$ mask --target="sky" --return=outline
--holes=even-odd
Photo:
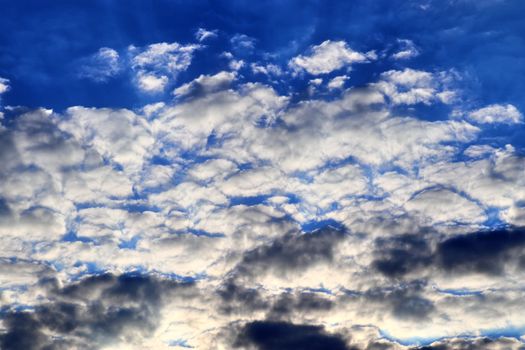
[[[525,299],[525,60],[525,2],[518,0],[276,0],[258,1],[236,0],[72,1],[0,0],[0,348],[6,350],[169,350],[174,349],[317,350],[525,350],[525,321],[522,310]]]

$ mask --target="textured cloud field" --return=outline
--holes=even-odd
[[[485,97],[480,77],[450,62],[441,66],[416,60],[427,55],[420,37],[401,36],[358,45],[359,37],[340,34],[312,36],[301,44],[299,36],[281,51],[262,48],[261,39],[227,27],[204,27],[197,21],[185,29],[190,39],[109,46],[104,44],[73,59],[72,80],[111,96],[117,80],[138,95],[134,102],[117,107],[92,104],[78,105],[70,94],[64,107],[24,105],[8,99],[26,84],[18,73],[0,68],[0,345],[2,349],[260,349],[406,350],[411,349],[525,349],[525,322],[522,309],[525,299],[525,160],[523,143],[517,140],[524,127],[521,99]],[[458,12],[475,9],[477,15],[505,6],[499,1],[452,1],[447,6]],[[411,10],[423,15],[439,4],[431,2],[410,2]],[[446,28],[462,35],[466,28]]]

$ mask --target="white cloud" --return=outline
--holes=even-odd
[[[282,75],[283,73],[280,67],[274,64],[268,64],[264,65],[253,63],[250,66],[253,73],[256,74],[260,74],[278,76]]]
[[[465,198],[451,191],[440,189],[426,190],[418,194],[408,201],[405,205],[408,211],[414,212],[418,215],[423,215],[428,220],[430,225],[441,223],[449,224],[454,223],[464,223],[475,224],[483,222],[486,218],[483,210],[479,206]]]
[[[333,41],[327,40],[319,45],[311,47],[308,55],[300,55],[291,59],[289,63],[290,67],[297,71],[304,70],[313,75],[326,74],[342,68],[346,66],[350,66],[355,63],[363,63],[373,59],[365,54],[353,50],[343,41]]]
[[[405,39],[398,39],[397,41],[399,45],[399,51],[393,54],[392,57],[396,60],[402,60],[409,59],[415,57],[419,55],[419,51],[417,47],[413,42],[413,41]]]
[[[195,38],[200,42],[204,41],[208,39],[214,38],[218,36],[218,30],[207,30],[203,28],[198,28],[198,29],[195,33]]]
[[[73,135],[79,143],[94,149],[100,154],[105,157],[124,167],[125,172],[135,173],[141,170],[144,159],[149,153],[154,141],[146,121],[129,110],[121,110],[101,109],[78,107],[70,107],[67,111],[67,118],[63,118],[59,125],[61,129]]]
[[[120,57],[117,51],[111,48],[103,47],[98,50],[98,52],[83,60],[84,62],[80,68],[80,77],[84,77],[96,81],[103,82],[116,75],[121,69]]]
[[[468,118],[473,121],[478,123],[485,124],[494,123],[515,124],[523,122],[523,116],[521,112],[514,106],[510,104],[504,105],[497,104],[493,104],[477,110],[472,111],[468,114]]]
[[[179,87],[174,90],[174,95],[178,97],[189,95],[199,95],[208,94],[223,89],[228,88],[231,83],[236,79],[236,73],[222,71],[214,75],[202,75],[194,80]]]
[[[0,95],[10,90],[9,80],[8,79],[0,77]]]
[[[139,48],[132,46],[128,49],[131,55],[131,66],[136,72],[138,84],[140,88],[146,91],[162,91],[166,86],[170,79],[175,79],[179,73],[186,70],[190,65],[195,51],[202,47],[194,44],[186,45],[182,45],[178,43],[167,43],[163,42],[149,45],[145,48]]]
[[[238,71],[246,65],[245,61],[241,59],[235,59],[234,55],[230,52],[222,52],[221,57],[228,59],[229,63],[228,65],[230,69],[234,71]]]
[[[143,72],[139,72],[137,75],[138,88],[147,92],[159,92],[163,91],[168,83],[169,79],[167,76],[163,75],[158,76],[154,74],[147,74]]]
[[[394,105],[410,105],[420,103],[428,105],[436,101],[447,103],[453,102],[455,95],[454,91],[447,90],[447,87],[450,83],[450,77],[445,73],[434,74],[429,72],[407,68],[403,70],[392,70],[382,73],[380,81],[372,85],[388,97]]]
[[[343,76],[339,76],[335,77],[328,82],[327,87],[332,90],[335,89],[339,89],[343,88],[345,83],[349,78],[349,76],[345,75],[341,75]]]
[[[252,51],[255,47],[255,45],[256,39],[248,36],[244,34],[240,34],[238,33],[233,36],[230,40],[231,43],[234,50],[241,51]]]

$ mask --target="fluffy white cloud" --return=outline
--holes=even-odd
[[[290,67],[297,71],[304,70],[313,75],[326,74],[342,68],[346,66],[350,66],[355,63],[364,63],[374,58],[369,55],[355,51],[348,47],[347,43],[343,41],[333,41],[327,40],[320,44],[312,47],[311,47],[308,55],[300,55],[291,59],[289,63]]]
[[[404,205],[408,211],[414,212],[418,215],[422,215],[429,221],[429,225],[441,223],[462,223],[477,224],[483,222],[486,218],[483,210],[479,206],[465,198],[455,193],[448,190],[438,189],[429,189],[417,194]]]
[[[283,74],[282,69],[278,66],[274,64],[269,64],[263,65],[255,63],[252,63],[250,66],[253,73],[256,74],[262,74],[272,76],[279,76]]]
[[[497,104],[493,104],[482,108],[477,110],[472,111],[468,114],[468,118],[473,121],[482,124],[497,123],[514,124],[523,122],[523,116],[521,112],[514,106],[510,104],[504,105]]]
[[[448,84],[451,79],[447,73],[443,72],[436,74],[428,72],[407,68],[401,71],[399,70],[391,70],[381,74],[381,80],[373,85],[390,99],[393,104],[398,105],[410,105],[420,103],[428,105],[436,101],[447,103],[452,102],[455,96],[455,92],[447,89]]]
[[[128,49],[131,56],[131,67],[136,71],[138,84],[139,88],[148,91],[162,91],[165,87],[170,79],[175,79],[179,73],[186,70],[190,65],[195,51],[202,47],[196,44],[182,45],[178,43],[167,43],[163,42],[150,45],[144,48],[139,48],[132,46]]]
[[[147,92],[159,92],[163,91],[168,83],[169,79],[167,76],[163,75],[158,76],[154,74],[148,74],[140,71],[137,75],[137,83],[139,88]]]
[[[345,75],[341,75],[343,76],[339,76],[335,77],[328,82],[327,87],[330,89],[339,89],[343,88],[345,83],[349,78],[349,76]]]
[[[101,109],[78,107],[70,107],[67,111],[67,117],[62,119],[59,124],[61,129],[73,135],[80,144],[91,147],[104,157],[124,167],[125,171],[130,172],[136,172],[141,170],[143,162],[154,142],[149,126],[145,120],[128,110],[121,110]]]

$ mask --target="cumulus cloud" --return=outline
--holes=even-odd
[[[279,76],[283,74],[283,72],[281,68],[277,65],[273,64],[269,64],[263,65],[255,63],[253,63],[249,66],[254,74],[263,74],[269,76]]]
[[[518,148],[484,139],[483,123],[472,118],[425,120],[414,105],[454,101],[452,72],[428,72],[410,69],[383,71],[377,81],[344,90],[346,74],[310,79],[309,86],[333,88],[328,97],[291,94],[280,86],[247,81],[240,70],[203,74],[173,89],[174,98],[131,109],[71,107],[60,113],[42,109],[7,108],[0,132],[0,244],[4,255],[0,260],[3,310],[1,340],[6,348],[123,348],[168,349],[175,346],[270,349],[274,348],[417,349],[520,348],[521,340],[483,338],[502,325],[520,325],[523,300],[523,243],[525,161]],[[129,57],[136,80],[145,77],[146,90],[161,90],[173,85],[176,74],[187,69],[198,46],[162,43],[129,50]],[[313,75],[327,74],[359,62],[371,61],[373,55],[354,52],[343,42],[328,41],[293,59],[290,64]],[[287,75],[268,64],[246,62],[253,73],[286,79]],[[234,52],[245,60],[254,43],[239,35]],[[232,53],[221,58],[239,63]],[[425,346],[415,345],[424,338]]]
[[[477,123],[486,124],[494,123],[513,124],[521,123],[523,120],[523,116],[519,110],[514,106],[510,104],[504,105],[497,104],[493,104],[468,113],[468,118],[473,121]]]
[[[373,86],[386,95],[394,105],[410,105],[420,103],[428,105],[436,101],[440,101],[444,103],[449,103],[453,100],[455,93],[451,90],[447,90],[446,84],[449,79],[446,73],[436,74],[407,68],[403,70],[391,70],[381,74],[381,80]]]
[[[144,159],[154,142],[149,126],[141,117],[128,110],[118,110],[100,109],[77,107],[70,107],[67,111],[67,116],[60,121],[60,128],[74,136],[79,143],[94,149],[101,155],[124,167],[126,171],[136,172],[141,170],[142,164]]]
[[[343,41],[333,41],[327,40],[320,44],[311,47],[307,55],[300,55],[291,59],[289,63],[290,67],[295,70],[298,71],[304,70],[310,74],[315,75],[326,74],[342,68],[346,66],[351,67],[352,64],[359,63],[363,63],[375,59],[368,54],[358,52],[353,50]]]
[[[339,89],[343,88],[346,81],[347,79],[348,81],[349,77],[345,75],[341,76],[339,76],[335,77],[328,82],[327,87],[330,89]]]
[[[163,42],[149,45],[143,48],[138,48],[132,45],[128,50],[131,56],[131,66],[136,73],[136,77],[139,88],[148,92],[156,92],[164,90],[170,79],[175,79],[179,73],[186,70],[190,65],[195,51],[202,47],[196,44],[182,45],[178,43],[169,43]]]

